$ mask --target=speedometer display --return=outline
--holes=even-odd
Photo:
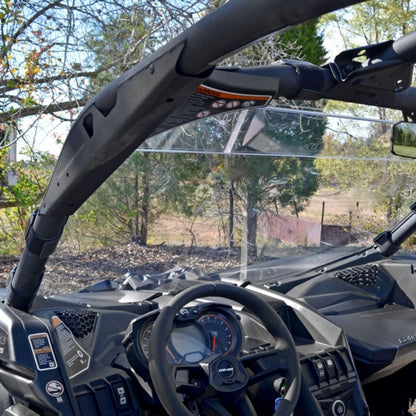
[[[175,357],[174,351],[180,354],[180,360],[189,363],[195,363],[200,361],[206,357],[209,353],[206,334],[201,329],[201,328],[195,325],[186,325],[188,326],[177,327],[173,330],[170,338],[170,342],[167,348],[171,355]]]
[[[241,342],[241,331],[234,315],[230,311],[210,310],[205,308],[200,313],[187,320],[176,322],[171,334],[166,348],[167,358],[170,363],[196,363],[202,360],[211,354],[233,354],[237,351]],[[148,359],[148,354],[150,338],[153,321],[144,324],[138,334],[139,345],[144,358]]]
[[[228,354],[233,348],[235,344],[235,335],[232,327],[227,321],[225,317],[215,313],[208,313],[203,315],[197,320],[198,324],[202,326],[208,335],[210,344],[210,349],[213,353],[224,354]]]

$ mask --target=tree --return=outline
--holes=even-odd
[[[155,47],[168,39],[199,16],[205,9],[207,2],[183,0],[178,8],[177,1],[149,2],[128,2],[117,3],[110,1],[97,2],[93,0],[74,0],[70,3],[61,1],[49,2],[37,0],[30,3],[26,2],[7,3],[0,18],[3,22],[1,74],[4,95],[0,97],[0,120],[15,125],[18,132],[23,136],[22,117],[43,113],[53,113],[63,120],[71,120],[72,114],[66,115],[61,110],[78,108],[94,93],[109,81],[141,59]],[[247,64],[251,62],[266,63],[286,56],[278,40],[274,38],[265,42],[258,47],[254,47],[240,56],[239,63]],[[151,183],[140,182],[149,180],[146,174],[142,174],[130,179],[135,183],[140,179],[136,188],[146,190],[142,196],[148,198],[147,202],[135,199],[137,204],[134,209],[130,200],[127,205],[130,219],[137,218],[138,213],[147,214],[151,198]],[[187,208],[183,201],[177,208],[189,214],[198,204],[198,198],[189,198]],[[146,233],[136,225],[136,232],[131,232],[132,238],[138,238],[142,241]],[[187,190],[189,180],[184,177],[179,183],[183,192]],[[193,171],[192,163],[184,163],[182,167],[190,175]],[[148,224],[148,218],[141,217],[142,224]],[[179,184],[173,180],[171,184],[173,189]],[[178,173],[171,170],[174,179]],[[63,95],[71,99],[62,100]],[[32,123],[40,122],[37,117]]]
[[[68,226],[71,237],[77,240],[80,247],[86,240],[97,242],[104,245],[133,241],[144,245],[148,243],[148,237],[149,227],[161,213],[168,212],[172,215],[181,215],[194,219],[204,214],[210,199],[209,188],[209,183],[201,181],[201,177],[207,177],[209,169],[205,155],[196,155],[143,152],[137,151],[100,187],[69,221]],[[196,239],[191,228],[192,243],[196,243]]]
[[[17,122],[19,117],[59,112],[69,109],[78,109],[86,100],[85,92],[88,88],[88,80],[96,78],[105,71],[110,71],[114,77],[137,61],[136,50],[144,50],[149,53],[153,46],[149,39],[157,38],[159,42],[165,41],[178,31],[178,25],[185,25],[194,19],[203,6],[203,2],[188,0],[182,0],[179,5],[173,1],[140,2],[128,1],[123,2],[109,1],[82,0],[62,1],[33,0],[35,1],[3,1],[0,10],[1,31],[0,38],[0,122],[4,123]],[[101,37],[97,44],[101,49],[101,56],[106,55],[106,60],[97,61],[91,54],[91,33],[100,33]],[[115,50],[112,46],[120,46],[120,36],[126,36],[124,48]],[[137,28],[131,32],[125,31],[131,28]]]
[[[234,159],[226,163],[227,171],[223,176],[228,178],[230,209],[229,221],[230,225],[229,234],[230,246],[234,240],[234,216],[233,212],[235,196],[245,203],[246,231],[246,240],[250,251],[249,255],[256,256],[257,252],[256,240],[257,236],[256,224],[261,204],[265,210],[269,203],[268,193],[274,193],[273,203],[276,208],[278,203],[285,207],[292,203],[293,212],[297,215],[302,209],[305,202],[316,189],[316,181],[310,161],[303,161],[297,166],[283,159],[276,161],[271,158],[263,158],[261,162],[247,158],[246,162],[239,161],[236,165]],[[292,28],[253,46],[228,60],[224,63],[231,65],[262,65],[269,64],[280,59],[289,58],[305,59],[317,65],[323,64],[326,52],[323,46],[323,39],[318,29],[318,21],[314,20]],[[325,122],[317,128],[310,130],[314,132],[311,142],[315,142],[318,151],[325,128]],[[275,130],[267,132],[271,137],[278,137],[289,126],[284,123]],[[296,138],[299,131],[292,135],[289,128],[288,133],[289,141],[293,141],[294,145],[298,144]],[[278,187],[270,187],[270,181],[287,185]],[[280,102],[279,105],[289,106],[298,104],[294,103]],[[290,174],[294,180],[285,180],[285,173]],[[273,125],[279,126],[279,122],[268,121]],[[259,168],[263,173],[259,178],[258,173]],[[242,169],[241,163],[245,163],[244,169]],[[316,103],[309,105],[315,107]],[[243,170],[244,176],[240,174]],[[303,181],[305,187],[301,186]],[[280,175],[280,179],[276,177]]]
[[[287,208],[297,216],[305,207],[310,197],[316,192],[318,184],[313,167],[313,160],[309,158],[293,157],[259,156],[246,156],[242,155],[230,157],[223,175],[233,184],[235,198],[244,204],[245,210],[248,256],[257,256],[257,225],[259,214],[271,210],[278,214],[281,208]],[[258,134],[263,142],[267,141],[265,152],[277,149],[290,155],[299,154],[299,149],[314,149],[307,154],[313,154],[320,151],[322,144],[322,138],[327,124],[324,118],[310,118],[307,122],[307,127],[301,123],[298,116],[275,112],[266,112],[262,114],[256,114],[255,117],[264,117],[266,127]],[[253,146],[249,142],[248,147]],[[256,140],[255,136],[252,140]]]
[[[147,239],[148,225],[151,221],[152,216],[157,216],[157,208],[150,209],[151,198],[157,183],[158,175],[156,171],[157,157],[150,157],[149,153],[135,152],[90,198],[80,209],[79,212],[69,224],[72,233],[77,234],[77,228],[81,227],[85,237],[105,245],[133,241],[146,244]],[[85,232],[86,224],[89,224],[89,233]],[[76,223],[81,220],[81,225]]]
[[[317,19],[313,19],[301,25],[296,26],[278,34],[278,38],[282,44],[287,46],[284,49],[286,54],[290,57],[295,57],[299,56],[316,65],[321,65],[324,63],[327,52],[324,47],[323,42],[323,36],[319,27],[319,23]]]
[[[171,154],[165,152],[160,160],[161,164],[159,168],[163,175],[163,189],[161,189],[158,196],[159,206],[162,206],[164,211],[177,215],[183,216],[191,220],[187,230],[191,236],[191,246],[197,245],[197,239],[193,230],[193,226],[197,218],[205,217],[212,206],[212,188],[213,184],[210,175],[212,171],[212,158],[208,155],[196,153],[186,154],[177,153]]]

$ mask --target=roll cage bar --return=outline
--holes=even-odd
[[[42,280],[46,262],[55,249],[69,215],[73,214],[81,205],[145,139],[156,133],[192,120],[196,116],[188,109],[184,111],[192,94],[230,91],[253,98],[253,105],[265,105],[270,99],[281,97],[300,100],[316,100],[325,98],[397,109],[402,110],[406,117],[415,118],[416,88],[410,87],[416,55],[416,31],[399,39],[343,52],[331,63],[322,68],[303,61],[286,60],[266,67],[238,68],[215,68],[216,64],[225,57],[267,35],[338,9],[360,2],[360,0],[316,0],[307,3],[301,0],[231,0],[210,14],[108,85],[86,105],[69,132],[46,192],[37,211],[29,219],[26,234],[26,246],[17,267],[12,272],[8,285],[6,303],[21,310],[29,310]]]

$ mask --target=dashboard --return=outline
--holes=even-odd
[[[149,345],[153,325],[159,314],[176,294],[170,292],[121,290],[109,292],[82,293],[37,299],[31,315],[21,312],[12,314],[0,304],[3,325],[1,327],[9,347],[0,356],[0,382],[11,387],[16,397],[25,397],[30,394],[37,399],[37,409],[58,409],[63,414],[98,415],[102,414],[127,416],[142,414],[143,409],[151,414],[158,404],[151,386],[148,363]],[[250,286],[245,289],[257,291],[279,314],[293,337],[300,362],[306,388],[300,403],[305,403],[308,407],[303,410],[299,407],[296,414],[311,416],[305,394],[313,401],[319,401],[321,408],[327,408],[330,416],[333,404],[342,402],[351,410],[361,402],[361,394],[355,369],[342,330],[304,304],[279,293]],[[256,366],[266,368],[271,364],[266,352],[275,348],[275,340],[252,313],[239,305],[220,298],[205,298],[193,302],[180,309],[175,318],[171,334],[166,347],[166,359],[174,366],[189,368],[216,354],[239,358],[248,363],[251,355],[265,352],[265,359],[256,360]],[[250,400],[267,415],[277,396],[273,383],[275,376],[249,388]],[[35,341],[47,343],[53,354],[39,356],[33,346]],[[41,359],[48,359],[48,367],[37,368]],[[10,359],[11,350],[16,351],[12,363]],[[60,386],[61,390],[57,393],[53,386]]]

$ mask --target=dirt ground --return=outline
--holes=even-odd
[[[239,264],[240,255],[238,250],[228,251],[230,250],[205,247],[197,247],[191,248],[183,246],[142,246],[138,244],[132,243],[127,245],[75,253],[69,250],[61,249],[52,255],[48,262],[40,292],[44,294],[61,293],[68,293],[82,288],[104,279],[119,280],[128,273],[143,275],[164,272],[178,265],[191,270],[200,271],[204,273],[225,269]],[[10,272],[17,263],[18,257],[2,257],[0,261],[0,285],[5,286]]]

